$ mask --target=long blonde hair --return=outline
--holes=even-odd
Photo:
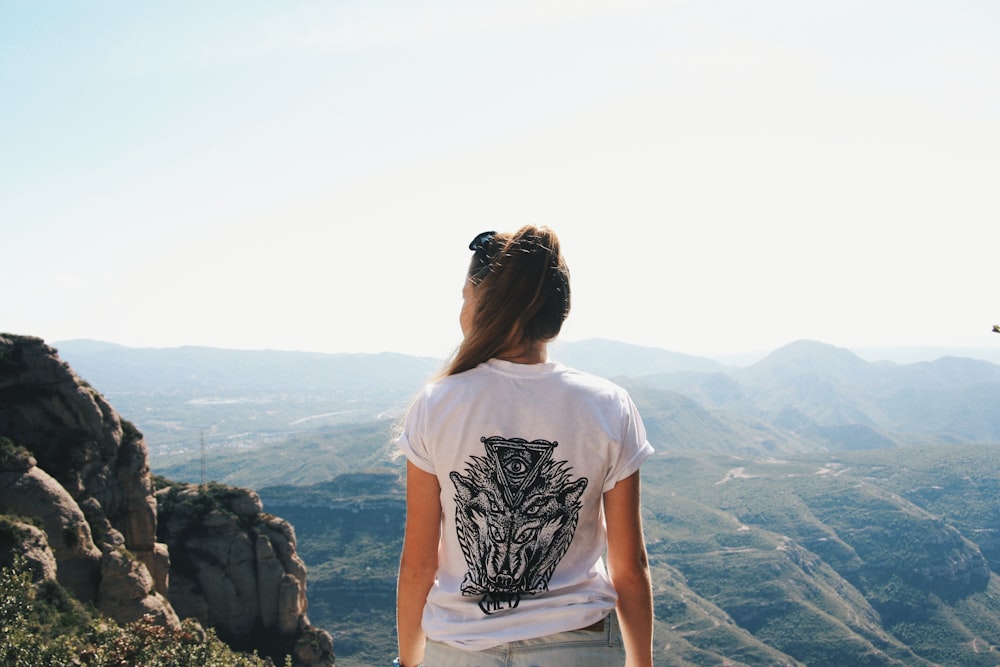
[[[453,375],[470,369],[494,357],[528,343],[556,338],[570,309],[569,270],[561,254],[558,237],[550,228],[527,225],[512,234],[479,235],[476,241],[481,241],[470,263],[468,278],[474,285],[476,301],[470,328],[451,362],[446,367],[442,375]]]

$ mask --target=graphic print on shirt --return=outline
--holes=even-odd
[[[522,597],[546,591],[551,575],[569,547],[576,530],[581,504],[580,499],[589,482],[585,477],[572,480],[567,462],[551,459],[558,442],[494,436],[481,438],[486,450],[485,457],[472,455],[463,475],[452,471],[449,476],[455,486],[457,536],[469,569],[461,586],[462,595],[480,598],[479,605],[485,615],[516,608]]]

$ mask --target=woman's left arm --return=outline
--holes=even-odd
[[[408,461],[407,466],[405,532],[397,586],[397,632],[400,663],[407,667],[422,663],[426,639],[422,627],[422,616],[428,592],[433,584],[438,564],[438,550],[441,526],[440,486],[436,476],[425,472]]]
[[[617,608],[626,654],[626,667],[652,667],[653,607],[649,567],[642,527],[640,491],[640,475],[637,471],[604,494],[608,541],[607,563],[610,577],[618,595]]]

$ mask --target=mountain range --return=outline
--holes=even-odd
[[[602,340],[557,346],[554,358],[626,385],[638,405],[657,453],[643,468],[643,513],[654,583],[657,667],[697,665],[959,666],[1000,665],[1000,366],[980,359],[949,357],[910,363],[865,360],[848,350],[813,341],[795,341],[744,367]],[[88,351],[72,342],[56,344],[62,356],[145,433],[156,473],[190,483],[205,478],[256,489],[267,512],[276,512],[295,527],[299,554],[308,567],[310,620],[333,635],[339,666],[378,665],[393,649],[393,594],[404,510],[402,467],[390,441],[411,394],[440,367],[440,360],[374,355],[315,355],[281,352],[238,353],[205,349],[183,350],[155,352],[114,347]]]
[[[706,358],[603,340],[557,344],[552,356],[565,364],[616,380],[630,390],[646,422],[651,441],[658,450],[687,450],[778,455],[813,451],[880,448],[930,443],[1000,442],[1000,366],[981,359],[950,357],[904,364],[885,361],[869,362],[849,350],[814,341],[796,341],[747,366],[727,366]],[[244,451],[293,443],[300,456],[309,456],[307,442],[317,431],[367,433],[361,437],[384,438],[419,387],[441,368],[442,360],[394,354],[326,354],[273,351],[243,351],[208,348],[141,349],[91,341],[64,341],[54,345],[79,373],[96,386],[147,435],[152,463],[178,473],[173,467],[219,461],[219,481],[256,487],[280,481],[317,482],[350,467],[331,469],[320,447],[315,473],[280,480],[281,471],[270,468],[267,480],[245,473]]]

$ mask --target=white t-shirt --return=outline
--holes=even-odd
[[[586,627],[604,617],[615,607],[616,597],[602,559],[607,540],[602,494],[636,472],[653,451],[637,411],[625,390],[606,380],[553,363],[519,364],[493,359],[473,369],[429,384],[413,403],[397,445],[415,466],[437,476],[441,489],[442,531],[437,575],[424,607],[423,628],[429,638],[462,648],[480,650],[504,643]]]

